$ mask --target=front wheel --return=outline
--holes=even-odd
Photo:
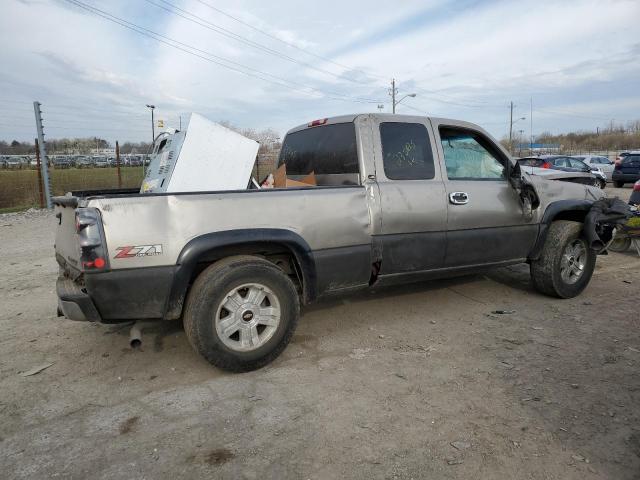
[[[600,185],[599,185],[601,189],[605,189],[606,187],[606,181],[604,180],[600,180]]]
[[[615,187],[618,188],[622,188],[624,186],[624,182],[620,181],[615,181],[613,182]]]
[[[280,268],[261,258],[249,256],[234,256],[216,262],[203,271],[195,281],[188,295],[183,321],[186,335],[193,348],[212,364],[227,371],[242,372],[258,369],[274,360],[286,348],[296,327],[300,311],[298,294],[292,281]]]
[[[561,220],[553,222],[550,227],[540,257],[536,260],[531,262],[531,276],[534,287],[542,293],[561,298],[572,298],[581,293],[587,286],[594,271],[596,260],[596,253],[590,248],[582,232],[583,224],[579,222]]]

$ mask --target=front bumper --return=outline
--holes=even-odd
[[[56,286],[56,290],[58,298],[58,308],[67,319],[79,321],[101,322],[101,317],[92,300],[88,294],[77,284],[69,278],[62,276],[57,278]]]

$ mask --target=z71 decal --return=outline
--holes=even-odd
[[[125,246],[116,248],[117,254],[113,257],[116,259],[122,259],[140,257],[162,255],[162,244],[157,244],[155,245],[147,245]]]

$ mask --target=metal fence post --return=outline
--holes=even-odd
[[[116,141],[115,153],[116,157],[117,179],[118,177],[118,188],[122,188],[122,183],[120,165],[120,154],[119,143],[120,142]]]
[[[41,163],[39,147],[39,142],[37,138],[35,140],[35,147],[37,170],[38,185],[39,203],[39,208],[45,208],[45,204],[42,180]]]
[[[39,150],[41,161],[41,171],[47,208],[51,209],[52,207],[50,185],[48,167],[44,137],[41,112],[40,107],[41,104],[37,101],[33,102],[39,145]]]

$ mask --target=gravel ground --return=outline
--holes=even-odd
[[[191,350],[178,322],[160,323],[146,331],[142,351],[132,351],[127,345],[128,327],[79,323],[56,318],[54,284],[57,271],[52,249],[54,220],[49,212],[0,215],[0,291],[2,296],[0,350],[0,474],[4,478],[250,478],[579,479],[640,479],[640,317],[638,313],[639,258],[631,253],[600,256],[591,286],[577,299],[555,300],[532,291],[526,265],[501,269],[488,274],[400,287],[307,307],[292,343],[278,360],[258,372],[228,375],[208,365]],[[19,374],[51,362],[51,367],[26,378]],[[514,310],[509,314],[490,313],[497,310]]]

